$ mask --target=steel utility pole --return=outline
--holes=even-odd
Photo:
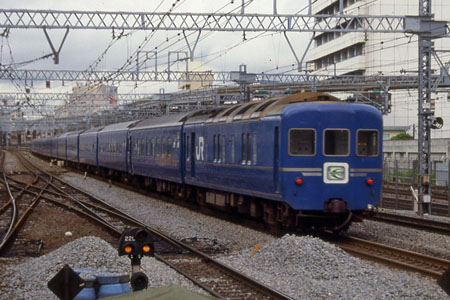
[[[431,63],[433,47],[433,35],[422,31],[418,36],[418,60],[419,64],[418,69],[419,80],[418,93],[419,97],[418,102],[418,149],[419,171],[418,191],[419,193],[419,214],[421,217],[425,213],[431,214],[432,173],[431,146],[431,127],[434,115],[431,105],[432,77]],[[431,12],[432,0],[420,0],[419,7],[419,19],[426,21],[431,21],[433,17]]]
[[[433,115],[431,108],[431,63],[432,39],[424,36],[424,34],[419,34],[419,105],[418,109],[419,125],[419,139],[418,143],[419,165],[419,215],[423,216],[424,212],[431,214],[431,127],[431,118]],[[420,0],[419,7],[419,16],[423,19],[431,19],[431,0]]]

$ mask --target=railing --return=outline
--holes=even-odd
[[[417,200],[415,196],[418,184],[418,165],[417,160],[385,160],[383,168],[383,191],[382,198],[378,206],[384,208],[414,210],[417,208]],[[431,210],[433,215],[441,215],[450,216],[450,191],[449,187],[450,179],[450,162],[438,162],[433,162],[432,177],[432,208]],[[440,167],[437,170],[436,166]]]

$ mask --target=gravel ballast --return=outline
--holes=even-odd
[[[113,186],[111,187],[106,183],[90,178],[85,178],[78,174],[72,174],[61,176],[70,183],[87,191],[120,209],[130,214],[144,223],[155,227],[167,234],[179,239],[185,239],[194,237],[205,240],[215,241],[220,245],[233,251],[254,246],[260,242],[265,242],[275,239],[272,235],[267,234],[196,212],[170,203],[166,203],[128,190]]]
[[[66,180],[99,197],[148,224],[179,239],[194,238],[215,241],[223,248],[230,250],[219,259],[227,264],[266,284],[282,291],[296,299],[448,299],[445,293],[433,282],[418,275],[394,270],[354,258],[335,246],[312,237],[301,237],[288,235],[278,240],[270,235],[198,213],[194,211],[116,187],[94,179],[70,172],[63,176]],[[39,258],[32,258],[22,264],[12,267],[2,275],[0,286],[0,299],[56,299],[46,287],[47,282],[66,263],[75,268],[97,268],[112,269],[127,273],[131,270],[128,258],[118,258],[116,250],[103,240],[93,237],[86,237],[74,241],[59,249]],[[450,253],[446,237],[377,222],[366,221],[351,225],[350,232],[404,248],[413,247],[428,249],[442,249],[441,254]],[[144,258],[143,264],[152,286],[162,286],[174,283],[193,289],[192,285],[182,277],[155,260]],[[260,241],[263,247],[251,258],[251,253]]]
[[[253,249],[244,250],[219,259],[223,262],[259,281],[275,288],[296,299],[447,299],[445,292],[436,284],[404,272],[388,269],[383,266],[366,262],[354,257],[350,256],[344,251],[331,244],[324,242],[317,238],[306,236],[302,237],[290,235],[285,235],[284,237],[262,246],[252,258],[251,254]]]
[[[348,232],[349,235],[389,245],[395,247],[405,249],[423,254],[442,258],[450,260],[450,236],[443,235],[405,227],[375,221],[365,220],[361,223],[353,223]]]
[[[119,257],[116,249],[103,240],[96,237],[84,237],[71,242],[60,248],[46,255],[36,258],[32,258],[19,265],[10,267],[6,273],[2,275],[2,281],[1,286],[10,288],[2,290],[0,299],[4,300],[11,299],[58,299],[47,287],[47,282],[57,274],[62,268],[66,264],[75,269],[85,268],[90,269],[95,269],[95,273],[105,273],[130,274],[131,266],[130,260],[126,257]],[[167,286],[172,284],[176,284],[198,292],[202,291],[181,275],[155,259],[146,257],[142,259],[142,268],[149,278],[149,286],[154,287]]]

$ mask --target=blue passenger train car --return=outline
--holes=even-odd
[[[168,116],[143,120],[136,124],[130,131],[131,159],[130,172],[136,175],[167,180],[172,182],[181,183],[183,180],[181,172],[181,141],[183,122],[186,114],[168,115]]]
[[[67,160],[74,163],[78,163],[79,161],[79,134],[84,131],[80,130],[78,131],[69,132],[66,138],[66,144]]]
[[[128,172],[129,160],[128,162],[129,144],[129,140],[128,136],[130,127],[138,121],[130,121],[128,122],[114,124],[107,126],[98,132],[98,165],[101,167],[113,170]]]
[[[56,145],[56,158],[62,160],[66,160],[67,158],[67,154],[66,150],[67,146],[67,142],[66,139],[69,134],[69,132],[66,132],[54,138]]]
[[[286,227],[309,228],[327,228],[337,231],[344,229],[369,207],[376,205],[380,197],[382,181],[382,116],[373,106],[345,103],[327,94],[307,92],[226,107],[117,124],[65,135],[67,160],[75,161],[75,144],[78,143],[78,161],[82,167],[99,169],[104,175],[173,195],[187,201],[193,201],[233,213],[247,214],[270,224],[280,224]],[[33,142],[32,151],[52,157],[62,157],[60,152],[56,152],[55,139]]]
[[[79,134],[79,163],[84,164],[91,166],[98,167],[98,132],[104,128],[102,127],[97,127],[95,128],[89,129]]]

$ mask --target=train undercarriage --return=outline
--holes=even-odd
[[[295,230],[301,232],[313,230],[330,230],[336,233],[347,230],[351,223],[361,221],[361,216],[363,211],[354,212],[347,210],[345,203],[338,199],[333,199],[324,204],[324,211],[306,211],[294,210],[286,203],[234,193],[215,190],[157,179],[130,174],[109,169],[95,167],[68,162],[68,165],[76,169],[94,174],[110,180],[121,182],[147,191],[161,193],[169,196],[177,201],[195,203],[202,207],[212,208],[228,214],[236,214],[248,216],[252,219],[261,221],[273,228],[280,228],[288,230]]]

